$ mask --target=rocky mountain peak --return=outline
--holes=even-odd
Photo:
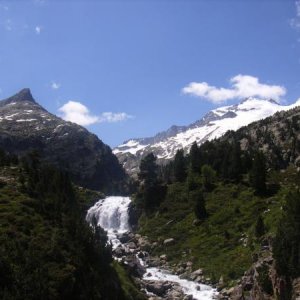
[[[26,102],[24,101],[31,102],[36,103],[36,102],[33,97],[29,88],[24,88],[14,95],[8,98],[1,101],[0,104],[2,106],[12,103],[13,103]]]
[[[279,105],[280,105],[279,102],[271,98],[260,98],[252,97],[248,97],[246,98],[239,103],[239,105],[240,105],[247,102],[249,103],[254,102],[258,102],[256,101],[263,102],[268,102],[272,104]]]
[[[82,186],[97,190],[111,189],[122,184],[125,177],[124,172],[119,164],[117,159],[112,153],[110,148],[101,141],[98,137],[79,125],[65,121],[46,110],[35,101],[29,89],[26,88],[14,95],[4,100],[0,101],[0,148],[12,154],[23,156],[33,150],[39,152],[41,159],[50,164],[57,166],[61,169],[69,172],[73,181]]]
[[[261,99],[254,97],[250,97],[245,99],[240,103],[228,106],[219,107],[210,111],[200,119],[193,123],[187,126],[173,126],[166,131],[160,133],[151,138],[137,139],[132,139],[115,148],[114,152],[123,166],[130,175],[134,175],[137,173],[139,164],[142,158],[146,156],[148,153],[152,152],[158,157],[158,162],[163,164],[167,161],[174,158],[177,150],[182,149],[187,153],[194,142],[200,145],[206,141],[221,137],[229,130],[234,131],[253,122],[266,118],[281,110],[288,110],[296,106],[300,105],[300,100],[294,104],[287,106],[281,105],[272,99]]]

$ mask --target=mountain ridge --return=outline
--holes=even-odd
[[[271,99],[260,99],[249,97],[237,104],[217,108],[210,111],[198,120],[186,126],[179,126],[173,125],[167,130],[159,133],[153,137],[133,139],[130,139],[117,147],[113,149],[113,153],[117,156],[120,162],[126,170],[129,175],[136,175],[139,163],[143,157],[152,151],[157,157],[159,163],[164,164],[175,156],[176,151],[183,148],[187,154],[192,144],[196,141],[199,146],[207,140],[211,140],[219,137],[225,134],[229,130],[236,130],[253,122],[263,119],[272,115],[278,111],[290,109],[300,104],[299,100],[294,104],[284,106]]]
[[[72,179],[76,184],[96,190],[100,190],[108,188],[113,190],[117,186],[122,185],[125,178],[125,174],[117,159],[113,154],[109,146],[105,145],[96,135],[89,132],[88,130],[77,124],[65,121],[55,115],[50,113],[46,110],[34,100],[29,89],[23,89],[18,93],[6,99],[0,101],[0,148],[12,154],[21,156],[33,150],[38,151],[42,159],[47,163],[53,164],[71,173]]]

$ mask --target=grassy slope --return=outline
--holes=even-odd
[[[28,290],[28,299],[30,299],[31,287],[35,288],[34,284],[26,283],[27,276],[29,281],[34,281],[35,275],[38,281],[41,276],[46,276],[45,281],[46,287],[41,287],[49,299],[58,299],[64,295],[56,292],[66,290],[72,286],[74,279],[74,272],[79,259],[85,259],[77,256],[76,244],[76,240],[71,243],[64,234],[63,230],[48,218],[45,218],[36,210],[37,200],[31,198],[27,195],[21,192],[20,185],[17,179],[19,175],[18,167],[0,167],[0,241],[4,241],[6,245],[5,249],[0,247],[0,264],[2,259],[7,259],[14,262],[14,274],[21,276],[20,281],[22,285],[26,285]],[[112,284],[120,284],[124,295],[124,299],[144,299],[124,269],[119,265],[113,262],[111,266],[115,270],[107,272],[105,280],[109,282],[111,277]],[[103,195],[96,192],[76,187],[77,194],[84,210]],[[3,286],[0,284],[1,289],[7,284],[13,284],[12,289],[17,289],[22,287],[16,285],[10,278],[10,274],[3,269],[5,274],[5,279],[2,277]],[[16,247],[16,243],[27,252],[18,253],[15,252]],[[7,248],[11,244],[12,253],[8,253]],[[0,277],[4,274],[0,271]],[[36,274],[31,273],[34,269]],[[10,299],[10,293],[7,298]],[[36,263],[36,267],[32,266]],[[3,281],[7,278],[7,282]]]
[[[226,283],[230,284],[240,277],[250,266],[252,262],[252,254],[260,248],[260,240],[255,237],[254,228],[259,214],[263,218],[266,228],[266,235],[274,236],[277,222],[281,215],[281,210],[287,190],[300,181],[295,169],[291,168],[284,173],[275,173],[269,174],[269,182],[281,184],[281,188],[271,196],[260,197],[255,195],[252,189],[243,184],[226,184],[219,182],[213,191],[205,195],[209,217],[198,226],[192,225],[195,218],[193,210],[194,204],[189,201],[188,192],[185,183],[177,183],[169,186],[167,197],[161,205],[158,212],[149,216],[143,215],[140,220],[140,233],[147,236],[153,241],[162,241],[167,238],[174,238],[176,242],[173,246],[164,247],[161,242],[152,254],[167,254],[170,261],[176,263],[189,260],[193,261],[195,269],[199,267],[204,269],[206,276],[217,282],[222,275]]]
[[[120,281],[122,289],[123,290],[127,300],[142,300],[146,299],[145,295],[140,292],[137,288],[130,277],[128,275],[123,267],[116,261],[115,260],[112,264],[118,275],[118,277]]]

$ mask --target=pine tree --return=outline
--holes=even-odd
[[[264,154],[262,152],[258,151],[259,152],[256,152],[253,160],[252,165],[249,176],[249,180],[251,185],[255,190],[257,193],[262,194],[266,191],[266,167]]]
[[[203,165],[201,169],[201,171],[203,178],[203,185],[205,189],[209,191],[210,190],[214,187],[213,186],[216,176],[216,173],[212,167],[208,165]]]
[[[189,154],[190,166],[191,171],[196,173],[200,173],[201,167],[201,161],[199,148],[196,142],[194,142],[191,147],[190,150]]]
[[[183,182],[186,178],[187,174],[186,169],[186,165],[184,156],[184,152],[182,149],[177,151],[174,160],[174,176],[176,181]]]
[[[227,179],[235,182],[239,182],[243,169],[241,159],[241,151],[239,142],[234,141],[233,144],[231,144],[227,143],[227,145],[222,147],[221,151],[223,151],[217,156],[222,157],[221,170],[222,178]]]
[[[276,261],[276,267],[279,274],[289,276],[295,278],[300,276],[300,195],[299,191],[295,192],[290,192],[287,197],[285,210],[284,215],[282,219],[278,224],[276,236],[274,242],[273,249],[274,257]]]
[[[241,156],[241,151],[239,142],[234,142],[234,143],[232,146],[232,150],[230,160],[229,174],[229,178],[237,182],[240,180],[241,175],[242,171]]]
[[[146,156],[141,160],[140,167],[140,171],[138,175],[138,178],[146,184],[154,183],[157,182],[158,176],[158,167],[156,163],[156,158],[152,152]]]
[[[194,209],[196,217],[201,220],[206,219],[208,215],[206,209],[205,199],[202,191],[200,190],[193,192],[193,196],[192,197],[195,202],[195,209]]]
[[[256,222],[255,227],[255,236],[258,238],[265,234],[265,227],[264,222],[261,216],[260,214]]]
[[[190,170],[189,170],[187,178],[186,183],[188,190],[188,191],[192,191],[196,189],[199,185],[198,182],[197,178],[198,179],[197,175]]]
[[[142,159],[140,166],[140,171],[138,175],[139,179],[141,180],[140,191],[139,191],[141,203],[142,208],[147,211],[151,211],[154,207],[158,206],[164,197],[166,192],[166,188],[161,182],[158,177],[158,166],[156,163],[156,158],[153,153],[149,153],[146,157]]]

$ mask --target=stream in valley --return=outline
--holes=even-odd
[[[215,289],[207,285],[190,280],[182,279],[177,275],[173,274],[162,266],[152,266],[149,263],[151,260],[148,252],[140,250],[138,243],[136,241],[137,247],[132,241],[133,237],[125,242],[123,236],[136,236],[130,230],[128,209],[131,201],[129,197],[113,196],[100,200],[88,210],[86,218],[89,223],[94,217],[98,224],[107,231],[108,238],[112,245],[113,251],[115,258],[122,262],[126,265],[129,262],[135,261],[139,266],[139,270],[137,274],[143,286],[143,290],[147,294],[149,298],[158,299],[188,299],[209,300],[214,299],[217,293]]]

